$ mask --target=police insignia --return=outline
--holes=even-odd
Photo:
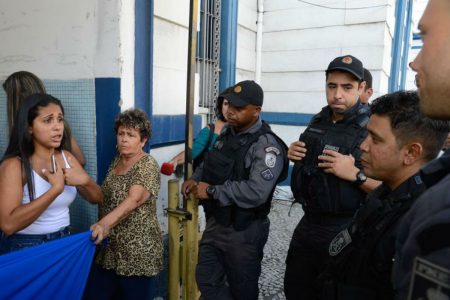
[[[234,92],[236,93],[240,93],[242,91],[242,87],[241,86],[237,86],[234,88]]]
[[[276,154],[276,155],[280,155],[281,152],[280,151],[278,148],[271,146],[270,147],[266,147],[265,150],[266,153],[272,152]]]
[[[414,261],[413,272],[410,287],[408,299],[450,299],[450,270],[419,257],[416,257]]]
[[[348,56],[347,56],[343,58],[342,61],[343,63],[350,64],[352,63],[352,58]]]
[[[339,254],[344,248],[352,242],[351,236],[350,235],[347,229],[345,229],[336,235],[331,242],[329,248],[329,252],[330,256],[335,256]]]
[[[270,152],[271,153],[266,153],[265,158],[265,163],[267,167],[271,168],[275,167],[276,163],[276,155],[274,153]]]
[[[274,177],[274,176],[270,169],[267,169],[261,172],[261,174],[262,178],[268,181],[272,180]]]

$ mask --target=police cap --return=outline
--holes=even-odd
[[[359,80],[364,80],[364,72],[363,65],[361,61],[355,57],[351,55],[344,55],[346,56],[341,56],[336,58],[332,61],[330,63],[326,71],[327,75],[330,71],[336,70],[340,70],[351,73],[353,75]]]
[[[250,80],[245,80],[247,81],[242,81],[233,86],[228,92],[221,95],[222,97],[230,102],[230,104],[237,107],[241,107],[250,104],[257,106],[263,106],[263,91],[261,87],[254,81]]]

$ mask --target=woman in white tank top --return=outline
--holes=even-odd
[[[77,191],[86,199],[93,203],[101,203],[103,198],[100,188],[87,174],[73,155],[69,152],[61,150],[61,146],[64,142],[64,111],[61,103],[58,99],[46,94],[36,94],[30,96],[22,103],[16,116],[16,121],[12,129],[8,146],[0,166],[0,228],[2,232],[0,242],[0,254],[52,240],[68,234],[67,228],[70,224],[69,211],[69,206],[75,198]]]

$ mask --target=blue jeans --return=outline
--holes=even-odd
[[[39,235],[31,234],[15,234],[7,236],[0,231],[0,255],[30,247],[42,244],[49,241],[54,240],[70,235],[69,229],[70,228],[66,227],[56,232],[45,234],[37,234]]]

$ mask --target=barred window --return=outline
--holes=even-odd
[[[198,34],[196,62],[197,70],[196,70],[199,75],[199,106],[207,109],[207,123],[211,122],[215,119],[214,110],[215,104],[219,91],[219,81],[220,37],[220,24],[221,0],[202,0],[200,4],[200,30]]]

